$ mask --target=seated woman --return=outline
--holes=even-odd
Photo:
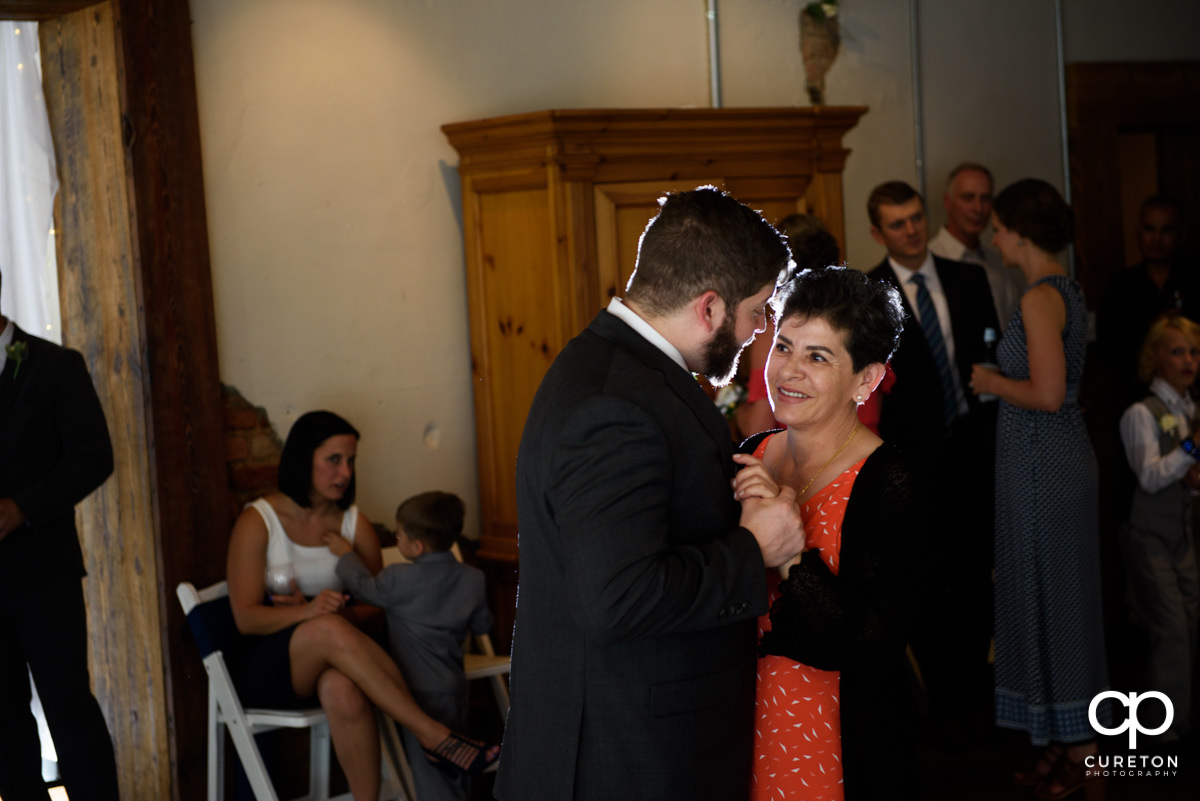
[[[278,491],[249,504],[235,523],[228,550],[227,571],[229,598],[237,628],[246,638],[230,669],[243,704],[249,707],[296,708],[312,704],[314,695],[328,716],[332,743],[356,801],[376,801],[380,787],[380,745],[372,703],[415,735],[430,760],[464,772],[475,773],[495,760],[499,747],[490,748],[455,733],[422,712],[407,689],[400,670],[387,653],[349,620],[335,558],[321,540],[326,531],[336,531],[350,541],[368,568],[377,573],[382,567],[380,546],[371,523],[354,507],[357,431],[340,416],[320,410],[299,417],[290,432],[281,457]],[[276,586],[267,604],[267,574],[291,565],[291,593]]]
[[[787,430],[752,437],[734,459],[745,466],[734,480],[736,498],[773,497],[782,485],[795,488],[807,536],[806,551],[772,592],[772,611],[760,621],[761,635],[752,798],[859,799],[919,797],[913,741],[912,695],[906,658],[908,603],[915,582],[909,557],[919,546],[920,515],[914,479],[904,458],[859,422],[857,409],[877,387],[901,334],[903,313],[897,290],[848,268],[800,272],[773,300],[778,326],[765,374],[774,414]]]

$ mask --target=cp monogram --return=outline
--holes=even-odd
[[[1151,736],[1164,733],[1173,721],[1174,713],[1172,701],[1164,694],[1155,690],[1140,694],[1132,692],[1127,695],[1114,691],[1106,691],[1095,696],[1090,703],[1088,713],[1090,723],[1097,732],[1107,735],[1116,735],[1129,729],[1129,748],[1134,750],[1138,731]],[[1101,726],[1097,719],[1096,711],[1100,701],[1111,697],[1129,708],[1129,718],[1118,727],[1110,729]],[[1146,729],[1141,726],[1137,716],[1138,704],[1147,697],[1157,698],[1164,704],[1166,712],[1165,719],[1161,726],[1155,729]]]

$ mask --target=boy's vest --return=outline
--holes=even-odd
[[[1191,529],[1191,491],[1180,481],[1175,481],[1152,495],[1137,485],[1134,492],[1130,516],[1131,525],[1135,528],[1151,532],[1168,541],[1187,536]],[[1181,441],[1180,425],[1170,432],[1163,431],[1159,425],[1159,441],[1160,455],[1164,456],[1178,447]],[[1154,395],[1141,401],[1154,416],[1157,425],[1159,420],[1170,413],[1163,401]]]

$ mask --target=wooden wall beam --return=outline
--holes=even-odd
[[[162,649],[150,422],[147,415],[146,346],[140,311],[142,306],[121,127],[121,111],[113,9],[108,2],[43,23],[40,32],[47,101],[61,181],[57,229],[60,249],[60,290],[64,344],[83,352],[104,408],[114,446],[115,474],[77,508],[79,530],[88,573],[84,586],[89,613],[90,665],[94,688],[112,731],[123,799],[169,798],[171,785],[168,715]]]
[[[174,796],[189,801],[204,798],[206,702],[207,679],[173,592],[177,582],[188,580],[201,586],[224,578],[226,547],[231,526],[228,473],[224,450],[223,396],[220,384],[189,8],[188,0],[114,0],[123,68],[123,104],[144,305],[159,528],[160,604],[165,622],[164,643],[173,720],[175,769]]]
[[[113,420],[139,422],[145,432],[132,437],[117,472],[145,470],[154,546],[132,557],[136,575],[99,576],[88,583],[124,583],[121,593],[136,592],[143,611],[136,637],[121,646],[159,650],[157,677],[147,664],[143,699],[128,684],[96,682],[108,710],[136,705],[140,728],[154,731],[152,747],[146,731],[115,731],[118,753],[137,751],[131,768],[122,763],[123,798],[198,800],[204,797],[206,677],[173,593],[177,582],[187,580],[203,585],[221,579],[231,519],[208,246],[188,0],[116,0],[98,5],[54,0],[0,1],[0,17],[17,4],[25,18],[46,20],[49,29],[66,7],[90,6],[79,14],[98,54],[107,46],[113,81],[105,91],[105,112],[118,111],[118,137],[108,128],[103,140],[79,122],[97,99],[81,92],[64,96],[53,129],[56,141],[64,130],[76,137],[60,156],[60,172],[73,171],[92,187],[91,200],[112,200],[124,189],[127,213],[105,207],[107,218],[83,201],[64,209],[62,237],[110,239],[117,234],[103,227],[124,216],[126,228],[120,258],[109,264],[98,258],[80,262],[78,291],[64,303],[64,328],[73,344],[87,352],[94,371],[120,354],[125,384],[106,401],[115,438],[125,435]],[[78,84],[91,59],[73,57],[45,81],[50,96],[59,81]],[[88,597],[91,618],[108,622],[118,600]],[[120,499],[120,539],[103,547],[125,548],[126,499]],[[104,314],[99,322],[88,318],[100,310],[117,313],[122,329]],[[123,156],[123,171],[96,172]],[[109,20],[107,34],[99,29],[94,11]],[[85,551],[101,547],[85,533]],[[121,277],[116,286],[102,286],[113,274]],[[85,43],[77,37],[70,50],[78,51]],[[74,208],[92,208],[88,219]]]

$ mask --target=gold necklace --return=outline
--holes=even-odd
[[[851,433],[839,448],[812,477],[796,495],[797,502],[803,498],[806,492],[815,480],[829,465],[848,445],[862,426],[861,420],[856,420],[856,424]],[[779,464],[778,462],[772,470],[772,480],[776,480],[776,474]],[[780,459],[780,463],[784,460]]]

